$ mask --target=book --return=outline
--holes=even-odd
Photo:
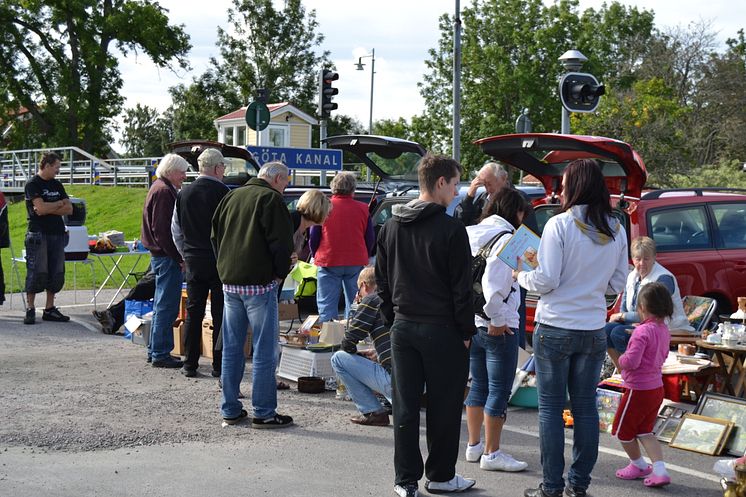
[[[497,256],[510,267],[515,270],[530,271],[538,268],[538,260],[537,256],[540,239],[541,238],[525,225],[521,225],[516,231],[508,242],[503,247]],[[518,261],[520,257],[520,268]]]

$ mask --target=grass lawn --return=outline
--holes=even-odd
[[[122,231],[126,240],[139,239],[143,206],[147,191],[145,187],[135,188],[116,186],[64,185],[68,195],[85,199],[87,210],[86,225],[89,235],[96,235],[100,232],[112,230]],[[15,255],[19,258],[24,247],[24,240],[27,224],[25,203],[21,200],[9,205],[8,215],[10,227],[11,242]],[[20,286],[14,279],[10,249],[2,249],[1,253],[6,285],[6,293],[22,291],[26,273],[25,264],[17,264],[21,280]],[[89,267],[77,264],[77,289],[91,288],[92,276]],[[67,263],[65,289],[73,289],[72,277],[73,271],[72,263]],[[99,263],[95,263],[95,277],[98,285],[104,280],[106,273]],[[150,260],[150,256],[144,256],[135,270],[146,271]],[[122,262],[126,271],[131,263],[125,258]],[[107,286],[115,288],[119,286],[110,282]],[[112,261],[104,260],[108,268]]]

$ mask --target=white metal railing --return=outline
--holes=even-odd
[[[3,188],[22,188],[29,179],[36,173],[42,154],[49,151],[57,153],[61,158],[61,167],[57,179],[66,184],[81,184],[147,186],[154,167],[161,157],[127,158],[101,159],[77,147],[59,147],[55,148],[16,150],[0,151],[0,178]]]

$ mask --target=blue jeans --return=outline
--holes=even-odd
[[[608,348],[613,348],[621,354],[625,353],[629,341],[631,337],[631,333],[626,332],[635,328],[631,325],[617,322],[610,322],[605,325],[604,329],[607,339],[607,344]]]
[[[573,461],[567,475],[571,486],[585,489],[590,485],[591,473],[597,459],[599,436],[599,421],[596,403],[596,389],[606,351],[606,336],[603,329],[588,331],[567,330],[539,324],[536,329],[533,342],[539,400],[539,420],[541,459],[544,489],[549,492],[562,491],[564,487],[564,426],[562,415],[568,391],[574,420],[573,441]]]
[[[364,414],[382,412],[384,408],[376,397],[374,392],[379,392],[391,403],[392,396],[391,375],[378,363],[361,356],[343,351],[338,351],[332,356],[331,361],[332,366],[337,375],[341,378],[358,410]]]
[[[155,275],[155,287],[152,322],[148,347],[148,355],[154,361],[160,361],[168,358],[174,346],[172,326],[178,315],[183,279],[183,275],[179,263],[170,257],[162,256],[152,256],[151,261],[151,267]]]
[[[234,418],[240,415],[243,405],[238,399],[239,387],[244,374],[245,364],[244,345],[249,327],[252,329],[253,362],[252,375],[252,402],[255,418],[268,418],[276,415],[277,399],[277,389],[275,376],[276,358],[276,348],[279,338],[278,303],[277,287],[261,295],[249,296],[224,291],[224,308],[222,334],[223,342],[221,379],[222,383],[222,394],[221,413],[224,418]]]
[[[470,349],[470,369],[472,378],[471,387],[464,405],[471,407],[483,407],[486,414],[493,417],[505,417],[509,397],[516,371],[518,355],[518,334],[516,329],[512,329],[515,335],[489,336],[486,328],[480,327],[477,333],[473,338]]]
[[[345,319],[348,318],[350,307],[357,293],[357,280],[360,272],[364,266],[336,266],[332,267],[319,267],[317,274],[317,304],[321,323],[333,320],[338,317],[338,309],[341,287],[344,291],[345,301]]]

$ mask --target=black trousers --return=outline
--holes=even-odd
[[[185,261],[186,269],[187,313],[185,325],[185,353],[184,368],[189,369],[197,369],[201,350],[202,324],[205,313],[207,299],[209,293],[211,304],[211,313],[214,327],[212,337],[213,358],[212,363],[213,370],[220,371],[222,362],[222,347],[217,347],[222,321],[224,301],[222,286],[216,267],[216,261],[211,258],[199,258],[187,257]]]
[[[395,475],[395,485],[420,481],[424,471],[430,481],[448,481],[454,477],[458,456],[464,396],[469,366],[469,351],[464,345],[460,332],[454,327],[395,320],[391,329],[393,409],[395,453],[394,457]],[[426,431],[428,456],[424,468],[420,446],[420,404],[424,387],[426,387]]]
[[[125,300],[136,300],[143,301],[153,299],[155,291],[155,274],[149,269],[147,273],[142,277],[123,299],[108,308],[114,320],[114,324],[113,331],[117,331],[123,325],[125,316]]]

